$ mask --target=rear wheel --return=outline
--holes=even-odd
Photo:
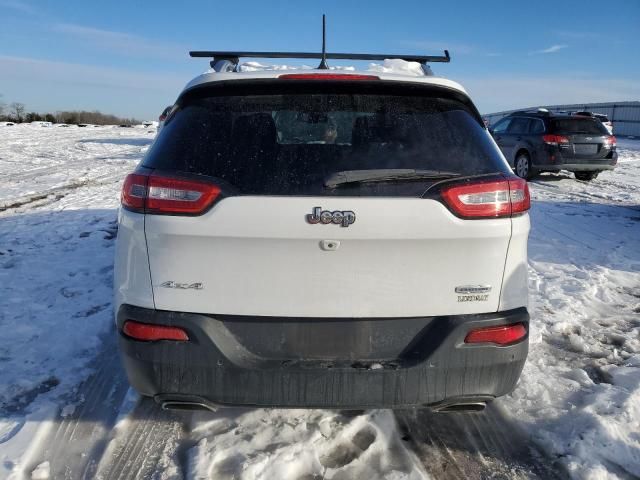
[[[528,154],[524,151],[517,154],[514,164],[514,168],[516,175],[524,179],[528,179],[532,178],[535,174],[532,167],[530,158]]]
[[[587,171],[585,172],[574,172],[575,176],[576,179],[584,181],[590,181],[596,178],[600,172],[598,171]]]

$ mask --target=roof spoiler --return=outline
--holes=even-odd
[[[329,69],[326,59],[349,60],[373,60],[400,59],[411,62],[417,62],[421,64],[426,75],[433,75],[426,63],[433,62],[440,62],[449,63],[451,58],[448,50],[444,50],[444,55],[438,56],[383,54],[334,53],[327,53],[325,46],[325,17],[323,14],[323,40],[321,53],[299,52],[270,52],[248,51],[189,51],[190,57],[209,58],[213,59],[210,63],[212,68],[217,72],[236,72],[240,58],[265,58],[318,59],[322,60],[317,69]]]

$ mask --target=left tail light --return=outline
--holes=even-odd
[[[156,175],[145,175],[133,173],[127,176],[122,189],[121,203],[124,208],[136,212],[150,214],[187,215],[198,215],[204,213],[221,195],[220,188],[216,185],[204,182],[186,179],[181,179]]]
[[[527,182],[522,178],[510,178],[473,182],[462,184],[456,184],[444,188],[441,192],[442,198],[453,213],[462,218],[469,219],[508,217],[526,212],[530,209],[530,195]]]

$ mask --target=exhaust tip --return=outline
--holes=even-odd
[[[435,410],[440,413],[455,413],[476,412],[480,412],[485,410],[486,406],[486,402],[474,402],[470,403],[463,403],[451,404]]]
[[[174,401],[166,401],[161,403],[162,409],[167,410],[176,411],[174,410],[187,411],[215,411],[215,409],[206,405],[206,404],[194,402]]]

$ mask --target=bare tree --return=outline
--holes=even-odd
[[[10,106],[11,111],[19,123],[23,121],[23,117],[25,109],[25,105],[23,103],[17,102],[13,102]]]

